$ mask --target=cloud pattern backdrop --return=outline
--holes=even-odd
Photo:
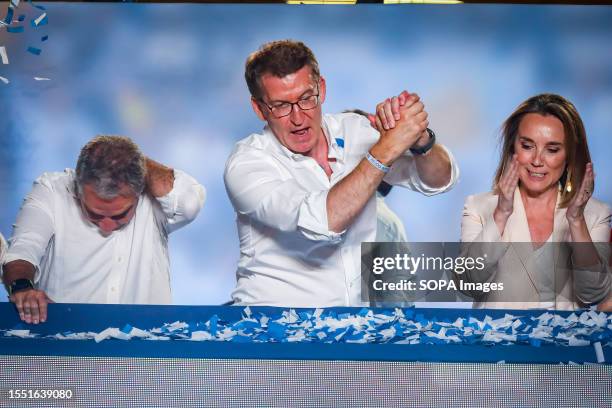
[[[608,135],[612,126],[612,6],[522,6],[482,5],[448,6],[325,6],[59,3],[39,3],[45,5],[49,23],[37,31],[29,28],[22,33],[0,32],[0,45],[5,45],[10,63],[0,65],[0,75],[11,81],[0,85],[0,230],[7,237],[22,199],[39,173],[73,167],[81,146],[95,134],[120,134],[132,137],[150,157],[193,174],[207,188],[208,200],[198,220],[170,237],[173,295],[175,304],[217,304],[227,301],[233,288],[238,252],[234,215],[223,185],[224,163],[236,141],[263,127],[252,111],[243,75],[245,57],[265,41],[284,38],[303,39],[316,54],[329,88],[323,111],[334,112],[352,108],[373,110],[377,102],[404,89],[420,93],[430,114],[431,126],[454,154],[462,171],[460,183],[449,194],[427,198],[396,188],[387,200],[404,221],[411,241],[456,241],[459,237],[462,206],[466,195],[488,190],[497,162],[497,138],[502,121],[523,99],[540,92],[557,92],[575,102],[586,124],[597,177],[596,197],[612,204],[612,185],[607,178],[612,172],[612,146]],[[38,56],[26,51],[28,44],[38,41],[41,35],[48,35]],[[22,6],[29,20],[42,12]],[[32,77],[47,77],[50,81],[35,81]]]

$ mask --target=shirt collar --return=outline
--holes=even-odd
[[[328,147],[328,158],[341,159],[343,147],[339,145],[337,140],[333,137],[326,120],[326,115],[323,115],[321,125]],[[308,157],[302,154],[293,152],[281,144],[280,142],[268,125],[266,124],[263,131],[271,141],[271,143],[279,153],[296,161],[302,161]]]
[[[79,198],[76,184],[76,174],[75,170],[68,168],[67,167],[64,171],[65,173],[70,175],[70,182],[67,183],[65,187],[66,187],[67,192],[76,199],[78,199]]]

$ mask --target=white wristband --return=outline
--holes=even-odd
[[[390,171],[390,167],[385,165],[372,156],[369,151],[368,151],[366,155],[366,159],[375,167],[385,173],[387,173]]]

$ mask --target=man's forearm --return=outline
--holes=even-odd
[[[382,180],[385,174],[382,170],[377,168],[364,158],[353,171],[331,189],[328,194],[327,202],[328,227],[331,231],[338,232],[345,230],[362,210]],[[427,128],[427,114],[423,110],[423,106],[418,97],[411,97],[399,110],[400,118],[391,129],[385,129],[377,117],[375,126],[380,133],[380,138],[370,149],[371,155],[383,165],[389,167],[413,144]],[[434,158],[431,165],[427,161],[422,164],[424,173],[432,171],[440,172],[433,163],[441,158]],[[442,148],[442,158],[446,157],[448,168],[448,176],[446,180],[450,179],[450,160]],[[388,100],[377,106],[377,112],[384,107],[380,105],[390,106]],[[436,153],[432,151],[430,155]]]
[[[16,260],[8,263],[3,266],[3,281],[6,286],[10,285],[13,282],[18,279],[26,279],[33,280],[35,275],[36,267],[29,262],[24,260]]]
[[[167,195],[172,190],[174,183],[174,170],[155,161],[149,158],[146,158],[146,163],[147,175],[146,177],[147,191],[155,197],[161,197]]]
[[[344,230],[349,226],[364,207],[386,174],[376,168],[365,159],[364,158],[352,172],[330,189],[327,198],[327,205],[328,225],[330,230],[336,232],[340,232]],[[372,147],[372,155],[376,158],[376,147]]]
[[[426,155],[415,155],[415,162],[419,177],[426,185],[436,188],[442,187],[448,184],[451,178],[451,162],[449,157],[444,148],[437,144],[436,143]]]

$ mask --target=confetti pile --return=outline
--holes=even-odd
[[[121,329],[112,327],[99,332],[67,332],[43,336],[19,328],[2,331],[4,336],[51,338],[62,340],[70,339],[103,341],[109,339],[128,340],[132,339],[155,340],[219,341],[243,343],[288,342],[345,343],[404,344],[436,344],[501,345],[526,344],[537,347],[549,345],[565,346],[612,345],[612,315],[592,310],[573,313],[566,317],[553,313],[545,312],[537,316],[516,316],[509,314],[497,319],[486,316],[481,320],[472,317],[458,318],[454,321],[427,319],[415,309],[362,309],[356,313],[337,313],[332,309],[319,309],[307,311],[285,310],[274,316],[268,316],[262,313],[255,314],[246,306],[239,321],[226,321],[215,314],[206,321],[194,322],[178,321],[147,330],[127,324]]]

